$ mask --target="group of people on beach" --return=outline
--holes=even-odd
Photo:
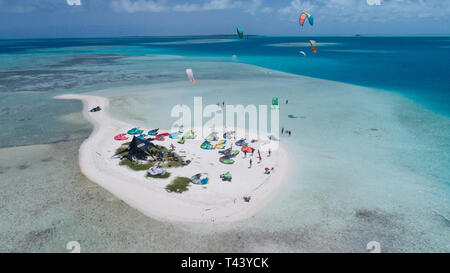
[[[292,132],[290,131],[292,130],[285,130],[283,127],[281,130],[281,134],[288,134],[290,137]]]
[[[259,149],[257,150],[258,154],[258,162],[256,163],[260,164],[262,161],[262,156],[260,151]],[[249,160],[249,168],[251,168],[253,163],[253,159],[251,158]],[[271,155],[271,151],[269,148],[268,152],[268,156],[266,157],[270,157]],[[247,151],[244,151],[244,157],[245,159],[247,155]],[[254,153],[254,149],[251,153],[251,155],[253,158]]]

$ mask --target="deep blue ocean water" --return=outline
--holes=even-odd
[[[228,61],[232,61],[231,56],[236,55],[236,61],[255,65],[290,73],[343,82],[392,91],[399,92],[434,111],[446,115],[450,115],[450,37],[283,37],[261,37],[238,40],[234,37],[156,37],[61,39],[5,40],[0,40],[0,56],[31,54],[139,54],[170,54]],[[169,43],[176,41],[191,40],[194,39],[232,39],[235,41],[220,43]],[[308,44],[310,38],[318,42],[318,54],[313,54]],[[0,72],[8,72],[9,66],[0,63]],[[304,59],[298,51],[304,51],[308,56]],[[279,44],[288,44],[284,46],[271,46]]]

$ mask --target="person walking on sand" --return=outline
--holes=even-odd
[[[289,132],[289,136],[291,136],[291,131],[289,130],[288,134]]]
[[[250,157],[249,164],[250,164],[249,167],[250,169],[252,166],[252,159]]]
[[[288,104],[288,100],[286,100],[286,104]]]
[[[246,158],[247,152],[245,149],[244,154],[244,158]]]
[[[282,128],[281,131],[282,135],[284,132],[284,128]]]
[[[268,153],[268,157],[272,156],[271,155],[271,150],[269,148]]]
[[[258,150],[258,154],[259,162],[257,163],[261,163],[262,159],[261,155],[260,150]]]

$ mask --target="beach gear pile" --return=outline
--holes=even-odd
[[[147,172],[149,175],[155,176],[159,175],[162,176],[166,174],[166,170],[161,168],[159,168],[160,164],[160,162],[159,162],[152,167],[150,168],[149,169]]]
[[[209,180],[208,175],[205,173],[200,173],[192,176],[190,180],[191,183],[196,184],[203,185],[208,184]]]
[[[96,112],[101,111],[101,110],[100,106],[98,106],[96,107],[91,109],[90,112]]]

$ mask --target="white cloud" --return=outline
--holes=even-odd
[[[82,4],[81,0],[66,0],[67,4],[70,6],[81,6]]]
[[[291,1],[290,5],[279,9],[278,12],[283,15],[296,15],[296,16],[303,11],[313,12],[315,8],[315,5],[314,5],[308,1],[292,0],[294,1]]]
[[[381,5],[371,5],[365,0],[307,0],[303,1],[299,0],[292,0],[289,5],[278,9],[278,13],[284,17],[293,21],[298,19],[299,14],[304,11],[311,13],[318,20],[314,20],[318,23],[321,19],[331,21],[366,21],[381,22],[405,19],[418,18],[443,17],[448,16],[450,9],[450,0],[381,0]]]
[[[263,13],[269,13],[273,11],[273,9],[269,7],[264,7],[266,8],[262,8],[261,11]]]
[[[172,8],[174,11],[183,12],[206,11],[217,10],[221,10],[232,9],[237,7],[241,4],[238,2],[234,2],[230,0],[212,0],[202,4],[180,4],[176,5]]]
[[[262,1],[263,0],[252,0],[251,4],[250,4],[246,10],[246,12],[251,13],[249,14],[254,14],[261,9]]]
[[[167,8],[165,5],[166,0],[151,1],[153,0],[140,0],[136,1],[126,0],[117,0],[112,2],[112,5],[115,10],[119,12],[126,12],[130,13],[141,12],[161,12],[167,10]]]
[[[230,9],[234,8],[240,4],[237,2],[233,2],[230,0],[211,0],[210,2],[206,2],[203,6],[203,10],[219,10]]]
[[[165,0],[114,0],[112,3],[113,8],[118,12],[126,12],[130,13],[141,12],[160,12],[165,11],[188,12],[198,12],[220,10],[243,9],[243,11],[253,14],[257,12],[262,12],[266,13],[272,11],[272,9],[267,7],[265,8],[262,7],[262,0],[248,0],[244,1],[236,0],[212,0],[204,1],[204,3],[184,3],[171,5]]]

